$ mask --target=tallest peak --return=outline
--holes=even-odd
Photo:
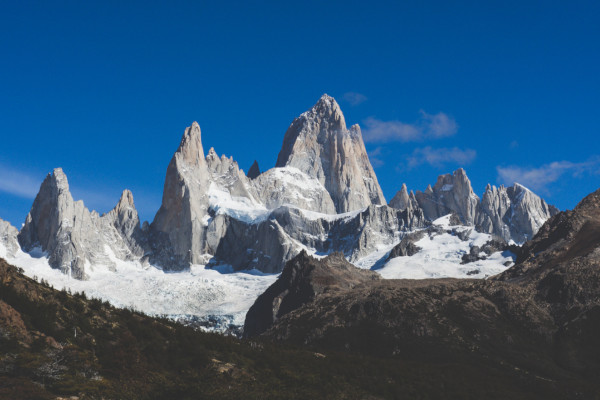
[[[325,187],[332,199],[337,212],[342,213],[362,209],[371,204],[386,204],[367,154],[358,125],[347,130],[344,116],[338,104],[333,97],[323,94],[313,107],[294,120],[286,132],[281,150],[278,156],[276,167],[293,167],[316,179]]]
[[[341,114],[341,110],[339,106],[339,105],[335,99],[327,94],[323,94],[315,105],[314,109],[315,108],[325,108],[329,109],[338,110]]]
[[[307,113],[303,114],[310,119],[326,120],[332,130],[346,130],[345,119],[340,107],[334,98],[326,94],[323,94],[314,106]]]
[[[320,97],[319,102],[321,102],[336,103],[335,99],[331,96],[329,96],[329,95],[325,93]]]

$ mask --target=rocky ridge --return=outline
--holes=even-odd
[[[407,209],[421,208],[427,220],[434,220],[448,214],[452,213],[457,216],[461,224],[474,227],[480,232],[493,234],[508,242],[512,241],[521,244],[532,238],[546,220],[558,213],[558,209],[549,205],[541,198],[525,187],[517,183],[510,187],[488,185],[481,200],[474,192],[464,169],[460,168],[452,174],[440,175],[434,187],[428,186],[424,192],[418,191],[409,195],[405,184],[389,203],[392,208]]]

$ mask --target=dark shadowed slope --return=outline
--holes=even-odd
[[[284,315],[279,315],[272,328],[264,333],[265,338],[322,348],[410,360],[431,361],[434,365],[461,360],[472,366],[480,362],[494,367],[510,366],[536,381],[548,382],[563,396],[589,398],[600,392],[598,381],[600,377],[600,190],[585,198],[574,210],[558,214],[547,222],[533,240],[524,246],[517,265],[501,275],[488,280],[380,280],[365,282],[352,288],[329,292],[325,290],[313,300]],[[312,262],[304,262],[308,269]]]
[[[531,379],[511,366],[491,366],[476,360],[457,359],[444,363],[433,363],[427,360],[410,360],[403,358],[323,350],[318,353],[291,345],[283,346],[262,341],[242,341],[232,338],[198,332],[169,321],[152,318],[127,310],[119,310],[99,301],[55,290],[23,276],[16,268],[0,260],[0,398],[21,399],[55,399],[59,397],[77,396],[81,399],[328,399],[362,399],[431,398],[442,399],[469,398],[510,399],[551,398],[556,391],[553,383]]]

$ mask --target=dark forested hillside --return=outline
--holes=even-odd
[[[511,366],[489,363],[483,358],[465,354],[453,360],[421,359],[399,355],[372,355],[344,350],[308,349],[263,341],[240,341],[234,338],[200,332],[165,320],[151,318],[128,310],[116,309],[100,301],[55,290],[22,275],[17,269],[0,259],[0,398],[23,399],[53,399],[59,396],[78,396],[83,399],[138,399],[183,398],[280,399],[335,398],[358,399],[398,398],[549,398],[565,392],[557,391],[557,384],[529,376]],[[360,340],[371,340],[367,335]]]

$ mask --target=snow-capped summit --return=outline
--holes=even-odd
[[[384,197],[366,151],[359,126],[355,125],[347,130],[344,116],[337,102],[325,93],[312,108],[294,120],[285,134],[283,144],[276,163],[276,167],[294,167],[319,181],[329,193],[338,213],[342,213],[361,209],[371,204],[386,204]]]

